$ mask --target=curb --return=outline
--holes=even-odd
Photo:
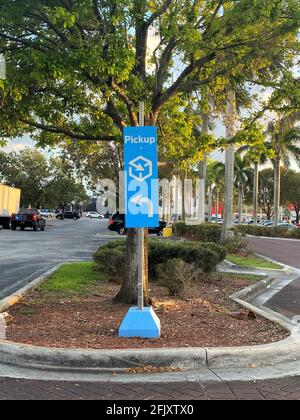
[[[287,273],[293,271],[294,269],[294,268],[288,265],[283,264],[269,257],[265,256],[261,254],[255,253],[256,256],[261,258],[265,259],[265,260],[283,267],[282,270],[270,269],[268,270],[273,270],[279,272],[283,272]]]
[[[183,348],[112,350],[59,349],[39,347],[0,340],[0,362],[19,368],[34,369],[38,371],[80,373],[87,372],[91,373],[120,372],[125,373],[128,368],[149,366],[161,368],[168,367],[189,370],[204,368],[240,368],[263,367],[300,360],[300,325],[274,312],[252,305],[249,301],[262,293],[272,285],[273,279],[267,278],[231,296],[234,301],[260,315],[280,325],[292,334],[291,336],[281,342],[257,346],[222,348]],[[0,312],[4,311],[19,301],[30,291],[34,289],[62,266],[69,263],[65,262],[56,266],[16,293],[0,302]]]
[[[264,256],[263,255],[255,254],[257,257],[261,257],[267,261],[274,263],[275,263],[283,268],[281,269],[273,269],[269,268],[257,267],[243,266],[237,265],[227,260],[224,260],[224,263],[229,266],[229,268],[233,269],[242,270],[250,270],[248,271],[254,270],[262,272],[263,271],[267,273],[276,273],[280,274],[289,272],[289,271],[293,269],[289,266],[284,265]]]
[[[48,271],[31,282],[26,286],[20,289],[15,293],[4,299],[0,301],[0,313],[1,313],[5,311],[12,306],[13,306],[23,299],[27,293],[36,289],[39,285],[45,281],[61,267],[66,264],[69,264],[67,263],[60,263]]]

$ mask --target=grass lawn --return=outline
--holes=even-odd
[[[63,266],[55,273],[44,283],[39,287],[39,291],[46,293],[52,292],[67,293],[84,293],[89,291],[89,287],[97,283],[102,282],[106,280],[104,274],[101,273],[95,270],[96,265],[92,262],[81,262],[77,263],[73,263],[67,264]]]
[[[45,282],[38,288],[39,294],[48,296],[53,293],[54,297],[57,293],[61,296],[64,295],[75,295],[73,296],[84,294],[94,293],[97,285],[103,287],[100,285],[107,281],[104,274],[95,270],[96,265],[92,262],[82,262],[80,263],[72,263],[64,265]],[[263,279],[265,277],[252,275],[227,274],[225,273],[221,276],[228,281],[235,279],[241,279],[241,277],[246,280],[255,282]],[[211,273],[209,277],[212,280],[221,274]]]
[[[244,257],[236,255],[228,255],[226,259],[230,262],[236,265],[244,267],[255,267],[259,268],[276,269],[282,269],[282,266],[279,265],[268,261],[260,257],[254,256],[252,255],[248,257]]]

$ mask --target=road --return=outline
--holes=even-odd
[[[290,240],[274,239],[254,238],[248,238],[250,247],[253,251],[276,260],[284,264],[300,269],[300,240]],[[288,317],[293,318],[296,316],[300,316],[300,277],[291,284],[284,288],[265,304],[267,307],[280,313]]]
[[[255,252],[265,256],[276,260],[284,264],[300,269],[300,240],[286,240],[269,238],[267,239],[257,237],[248,237],[249,247]]]
[[[47,271],[58,263],[71,260],[89,260],[98,247],[119,235],[107,231],[107,220],[96,220],[82,219],[78,221],[69,220],[61,221],[52,221],[47,227],[45,232],[34,232],[30,230],[16,232],[3,230],[0,231],[0,299],[8,296],[27,284],[34,279]]]

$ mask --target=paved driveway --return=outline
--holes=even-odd
[[[27,229],[25,232],[15,231],[17,232],[0,230],[0,299],[4,298],[22,287],[60,262],[76,259],[85,260],[91,259],[92,253],[96,251],[99,246],[118,236],[116,233],[110,233],[107,229],[107,220],[96,220],[82,219],[78,221],[55,221],[50,223],[45,232],[33,232]]]
[[[263,239],[258,237],[256,238],[248,238],[250,248],[257,253],[274,259],[284,264],[292,266],[300,269],[300,240],[293,240],[271,239]]]

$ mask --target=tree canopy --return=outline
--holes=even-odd
[[[8,79],[5,84],[5,113],[1,113],[0,124],[0,137],[7,138],[27,132],[35,137],[40,144],[53,144],[66,139],[79,140],[119,140],[124,125],[138,125],[138,100],[146,101],[147,123],[158,124],[161,112],[174,96],[189,96],[201,87],[211,85],[226,87],[229,79],[238,86],[244,81],[266,83],[273,83],[292,62],[297,43],[297,35],[300,19],[300,6],[298,0],[247,0],[231,1],[209,0],[101,0],[27,0],[2,0],[0,7],[0,52],[5,53],[8,64]]]
[[[8,153],[0,152],[0,180],[11,186],[16,187],[21,189],[21,202],[22,206],[27,207],[30,205],[38,208],[43,207],[52,208],[63,207],[74,202],[79,203],[87,198],[87,196],[84,185],[76,179],[70,167],[58,157],[54,157],[47,159],[44,154],[37,150],[26,149],[18,153],[14,152]]]

